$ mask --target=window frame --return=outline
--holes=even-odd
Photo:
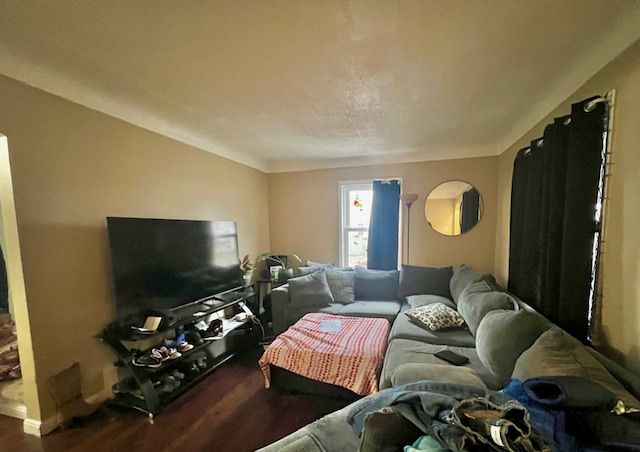
[[[338,183],[339,205],[339,222],[338,226],[339,238],[339,247],[338,251],[340,267],[347,267],[349,264],[347,242],[348,233],[351,231],[368,231],[370,228],[358,227],[352,227],[348,225],[349,215],[349,199],[348,195],[350,191],[360,189],[373,189],[373,181],[398,180],[402,191],[403,181],[403,177],[388,177],[386,178],[379,178],[339,181]],[[399,202],[399,211],[398,256],[398,269],[402,262],[403,225],[402,208],[402,203]]]

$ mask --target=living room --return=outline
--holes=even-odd
[[[2,417],[0,438],[17,450],[119,449],[166,450],[173,448],[249,450],[267,446],[323,416],[347,406],[347,402],[313,395],[271,395],[257,362],[268,342],[230,360],[160,412],[152,425],[144,414],[103,406],[111,418],[60,430],[66,421],[50,381],[79,362],[81,398],[90,405],[109,401],[119,377],[112,352],[97,337],[117,316],[107,217],[122,217],[236,222],[238,258],[248,254],[252,263],[265,254],[299,256],[302,260],[344,266],[341,184],[397,179],[402,192],[419,195],[410,208],[398,201],[398,264],[426,267],[466,267],[492,275],[501,287],[510,288],[513,168],[518,153],[543,136],[548,125],[572,113],[572,105],[597,98],[608,113],[606,192],[598,270],[596,311],[590,326],[592,348],[630,372],[640,375],[640,352],[637,347],[639,288],[638,197],[640,85],[640,4],[635,1],[532,1],[375,2],[371,1],[212,2],[207,4],[7,1],[0,6],[0,135],[3,241],[10,306],[20,358],[20,408]],[[425,217],[425,202],[436,186],[451,181],[463,181],[478,190],[482,200],[481,218],[471,230],[451,237],[437,232]],[[237,425],[241,408],[254,436]],[[193,423],[198,439],[178,433]],[[153,443],[152,438],[166,438],[166,448]]]

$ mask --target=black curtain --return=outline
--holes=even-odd
[[[546,127],[542,138],[531,142],[530,147],[520,150],[515,160],[512,184],[509,265],[509,290],[531,305],[548,318],[581,340],[589,338],[590,292],[593,278],[592,269],[594,235],[599,227],[596,217],[596,207],[604,155],[603,133],[606,129],[606,108],[604,103],[599,103],[590,111],[584,110],[591,98],[573,105],[570,116],[558,118]]]
[[[461,208],[461,233],[466,232],[474,227],[477,223],[479,218],[480,200],[480,195],[477,189],[473,188],[468,190],[463,194]]]
[[[5,262],[2,250],[0,246],[0,311],[9,311],[8,288],[8,282]]]

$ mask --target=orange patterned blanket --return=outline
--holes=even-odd
[[[346,388],[360,395],[372,394],[378,390],[378,377],[386,351],[389,323],[386,319],[341,316],[319,313],[312,313],[306,315],[278,337],[268,347],[258,362],[264,374],[267,389],[270,385],[270,365],[274,365],[305,377]]]

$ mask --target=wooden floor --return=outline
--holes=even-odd
[[[327,414],[345,406],[347,402],[300,395],[282,395],[264,388],[264,380],[257,363],[261,351],[256,349],[232,359],[163,411],[151,425],[143,414],[130,411],[117,411],[115,421],[104,420],[85,426],[55,432],[43,438],[26,435],[22,432],[22,422],[16,419],[0,416],[0,451],[95,451],[227,451],[232,452],[251,451],[268,444]]]

